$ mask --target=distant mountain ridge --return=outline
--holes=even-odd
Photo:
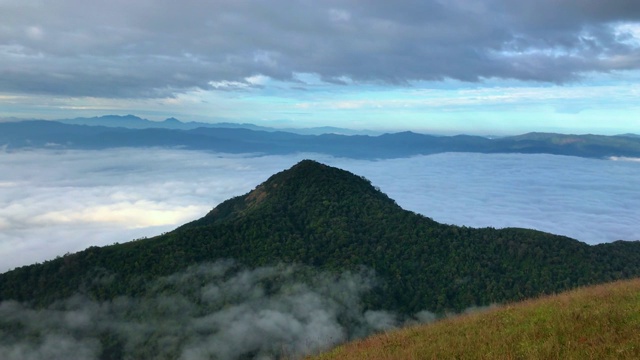
[[[246,123],[221,122],[213,123],[198,122],[194,121],[187,122],[183,122],[173,117],[168,118],[162,121],[153,121],[133,115],[107,115],[103,116],[87,118],[60,119],[54,121],[66,124],[73,125],[101,126],[108,127],[121,127],[131,129],[152,129],[191,130],[199,128],[216,128],[245,129],[270,132],[282,131],[296,134],[309,135],[319,135],[329,133],[333,133],[347,135],[375,135],[380,133],[367,130],[356,130],[334,127],[288,128],[275,128]]]
[[[617,136],[623,136],[636,138],[640,138],[640,135],[639,134],[629,133],[624,133],[626,134],[621,134]]]
[[[123,127],[73,125],[50,121],[0,122],[0,145],[8,149],[35,148],[102,149],[120,147],[170,147],[231,153],[275,154],[318,153],[341,157],[368,159],[394,158],[450,152],[505,153],[542,153],[597,158],[625,157],[640,158],[640,137],[625,135],[613,136],[591,135],[570,135],[547,133],[532,133],[516,136],[491,139],[479,136],[462,135],[452,136],[438,136],[406,132],[378,135],[344,135],[329,133],[318,135],[306,135],[280,131],[255,130],[256,126],[242,125],[218,124],[225,127],[201,127],[190,129],[172,129],[177,124],[186,124],[170,118],[162,122],[167,128],[154,127],[134,129]],[[116,117],[110,124],[135,122],[141,127],[152,122],[134,117]]]

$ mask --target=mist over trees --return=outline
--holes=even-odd
[[[366,269],[338,274],[317,271],[306,266],[280,265],[247,269],[231,260],[195,265],[183,271],[146,283],[144,289],[136,296],[119,296],[110,300],[98,301],[78,289],[78,293],[70,298],[57,301],[42,309],[13,301],[0,302],[0,352],[6,360],[39,359],[152,359],[219,359],[295,357],[324,350],[339,343],[398,325],[399,321],[395,314],[364,309],[361,299],[376,283],[374,272]],[[114,281],[113,277],[106,275],[92,279],[96,286]]]

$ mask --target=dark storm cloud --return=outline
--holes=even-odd
[[[416,80],[439,80],[449,78],[473,81],[496,77],[553,82],[562,82],[578,78],[586,72],[601,72],[640,68],[640,51],[631,31],[622,31],[619,24],[640,22],[640,3],[636,1],[565,0],[523,1],[489,0],[475,2],[463,1],[302,1],[286,0],[275,3],[267,1],[109,1],[89,2],[66,0],[56,2],[3,0],[0,7],[0,91],[107,97],[148,97],[165,96],[197,88],[211,88],[210,82],[247,82],[246,78],[260,74],[290,82],[296,73],[315,73],[327,82],[344,83],[345,77],[358,82],[401,84]]]

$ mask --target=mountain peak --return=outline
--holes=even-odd
[[[305,173],[308,171],[326,171],[332,169],[343,171],[342,169],[332,168],[329,166],[314,160],[309,159],[305,159],[300,161],[294,165],[289,169],[280,173],[294,172],[292,173],[301,172]]]
[[[336,192],[343,192],[346,197],[350,191],[356,193],[360,191],[367,193],[372,192],[379,193],[379,190],[373,187],[370,181],[362,176],[356,175],[348,171],[334,167],[310,159],[306,159],[299,162],[290,168],[274,175],[258,187],[286,189],[307,192],[312,189],[328,196]]]
[[[399,207],[396,203],[372,184],[368,179],[338,168],[332,167],[313,160],[306,159],[299,162],[290,168],[275,174],[247,194],[230,199],[218,205],[204,217],[186,225],[196,226],[216,224],[247,216],[254,212],[262,211],[290,213],[291,209],[327,208],[327,211],[344,211],[355,206],[360,206],[364,200],[371,207],[385,206]]]
[[[94,119],[105,120],[112,120],[116,119],[127,120],[145,120],[137,116],[130,114],[126,114],[128,115],[105,115],[97,117],[94,117]]]
[[[281,181],[299,177],[308,178],[308,180],[313,180],[317,178],[315,176],[329,175],[324,173],[347,172],[341,169],[331,167],[314,160],[304,159],[291,167],[272,176],[267,181],[267,183]],[[349,173],[354,176],[353,174]]]
[[[181,124],[183,123],[174,117],[171,117],[164,120],[163,123],[168,124]]]

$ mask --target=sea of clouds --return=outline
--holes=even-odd
[[[591,244],[619,240],[640,240],[640,192],[637,185],[640,178],[640,163],[623,159],[601,160],[549,155],[448,153],[435,155],[375,161],[338,158],[314,154],[275,156],[234,155],[171,149],[114,149],[104,151],[50,150],[0,151],[0,220],[0,271],[49,259],[95,245],[105,245],[159,234],[202,216],[219,203],[231,197],[246,193],[275,173],[290,167],[301,159],[310,158],[365,176],[403,207],[445,223],[478,227],[526,227],[568,236]]]

